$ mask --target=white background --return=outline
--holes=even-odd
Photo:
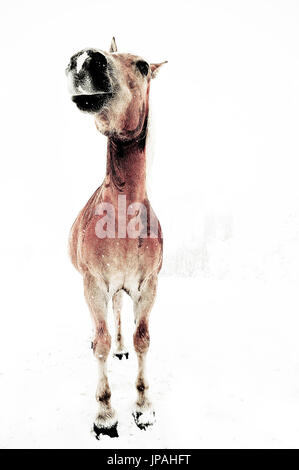
[[[276,447],[299,447],[299,348],[298,339],[299,213],[298,160],[299,88],[299,4],[295,1],[238,0],[180,1],[10,1],[1,1],[0,103],[1,107],[1,278],[0,447],[8,447]],[[137,430],[129,411],[134,398],[136,364],[132,343],[133,322],[130,301],[126,302],[124,316],[131,356],[128,362],[108,361],[114,405],[119,415],[119,439],[98,441],[89,433],[95,411],[96,366],[89,347],[91,324],[83,296],[81,277],[72,268],[67,255],[67,236],[75,216],[101,182],[105,171],[106,139],[97,132],[92,118],[78,112],[67,94],[64,70],[71,55],[86,46],[107,49],[114,34],[120,51],[136,53],[153,62],[168,60],[151,86],[153,158],[149,181],[151,200],[164,228],[165,246],[164,266],[151,324],[152,347],[149,356],[149,377],[157,414],[157,425],[146,433]]]

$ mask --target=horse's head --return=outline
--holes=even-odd
[[[123,140],[130,140],[136,138],[142,131],[148,111],[148,102],[150,82],[156,75],[159,68],[165,62],[157,64],[150,64],[140,57],[132,54],[117,53],[115,39],[113,38],[109,53],[96,49],[85,49],[72,56],[66,71],[69,83],[69,88],[73,101],[81,111],[94,114],[97,128],[105,135],[114,137]]]

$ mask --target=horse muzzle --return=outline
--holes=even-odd
[[[72,96],[72,100],[81,111],[92,113],[100,112],[101,108],[113,97],[112,86],[109,72],[111,68],[106,57],[102,52],[92,49],[87,49],[80,52],[71,57],[70,61],[66,70],[69,91]]]

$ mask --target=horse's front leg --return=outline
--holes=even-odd
[[[123,338],[121,322],[121,314],[122,304],[123,292],[119,291],[113,295],[112,300],[113,309],[115,324],[115,332],[116,330],[115,339],[115,344],[114,357],[117,357],[120,361],[124,357],[128,360],[129,354],[127,350],[124,345]]]
[[[117,421],[116,414],[112,407],[110,402],[111,394],[107,376],[107,368],[106,363],[111,345],[111,338],[107,326],[107,306],[109,298],[106,285],[101,281],[88,274],[84,277],[84,290],[86,299],[94,321],[95,329],[95,336],[92,345],[94,354],[98,362],[98,369],[99,373],[98,384],[96,392],[96,399],[99,405],[99,409],[94,424],[94,432],[98,438],[101,434],[105,434],[111,437],[118,437],[117,428]]]
[[[149,385],[146,376],[145,368],[146,364],[146,357],[150,342],[149,327],[148,328],[149,316],[156,296],[157,276],[155,273],[147,282],[140,293],[134,300],[134,308],[136,328],[133,339],[134,339],[134,345],[138,360],[138,371],[136,383],[137,393],[137,399],[133,415],[136,424],[139,428],[144,430],[155,422],[155,413],[149,398],[148,393]]]

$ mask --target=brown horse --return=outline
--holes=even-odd
[[[92,346],[99,368],[99,379],[96,393],[99,409],[94,424],[95,435],[107,434],[113,437],[118,436],[116,414],[110,403],[111,394],[107,376],[106,362],[111,346],[111,338],[107,326],[107,304],[112,297],[116,328],[116,349],[114,355],[120,359],[129,355],[124,347],[121,326],[121,311],[123,290],[133,299],[136,329],[134,335],[134,345],[138,358],[137,399],[133,415],[138,428],[145,429],[153,423],[155,414],[148,396],[148,383],[145,377],[145,360],[150,340],[148,322],[156,294],[158,274],[162,264],[162,235],[160,225],[151,208],[146,191],[146,143],[148,122],[150,82],[162,64],[149,64],[139,56],[117,53],[116,43],[113,37],[109,53],[94,49],[86,49],[72,56],[66,70],[72,99],[80,110],[94,114],[97,129],[108,137],[107,170],[103,183],[95,192],[78,216],[71,230],[70,239],[70,251],[72,262],[83,276],[85,297],[94,322],[95,334]]]

